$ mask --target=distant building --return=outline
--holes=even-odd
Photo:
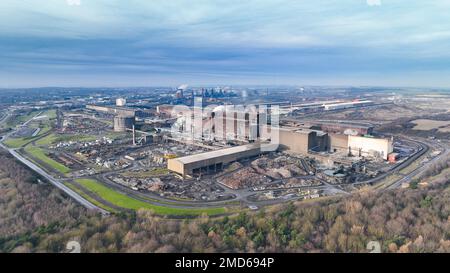
[[[126,107],[117,106],[97,105],[90,104],[86,105],[86,109],[87,109],[107,114],[112,115],[131,116],[135,116],[141,118],[146,118],[152,116],[152,112],[150,111],[151,110]]]
[[[87,109],[112,115],[120,115],[129,116],[133,115],[133,117],[136,113],[136,110],[134,109],[122,107],[114,106],[109,106],[91,105],[86,105],[86,109]]]
[[[337,110],[350,108],[355,107],[360,107],[372,105],[375,104],[371,101],[367,100],[362,100],[364,101],[343,102],[330,104],[325,104],[324,106],[324,110]]]
[[[160,105],[156,106],[156,111],[158,115],[162,115],[170,117],[175,106],[173,105],[165,104]]]
[[[329,133],[343,134],[350,135],[371,135],[373,132],[373,126],[369,124],[355,123],[335,121],[331,122],[326,121],[322,122],[320,121],[311,123],[311,129],[320,130]]]
[[[117,106],[121,107],[126,105],[126,99],[122,98],[117,98],[116,101],[116,106]]]

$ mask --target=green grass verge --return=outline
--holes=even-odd
[[[56,161],[48,157],[45,152],[41,149],[37,147],[31,146],[25,146],[25,151],[32,156],[37,159],[40,160],[56,170],[64,174],[70,173],[71,169]]]
[[[118,132],[110,132],[105,135],[106,137],[114,140],[118,139],[125,138],[129,137],[129,134],[128,133]]]
[[[39,145],[49,145],[53,143],[56,138],[57,137],[53,134],[50,134],[36,141],[36,144]]]
[[[8,138],[8,139],[4,141],[4,144],[11,148],[19,148],[21,147],[30,141],[30,139],[28,138]]]
[[[73,184],[68,182],[64,182],[65,185],[80,195],[85,199],[91,203],[97,206],[110,212],[112,212],[117,213],[118,211],[96,200],[84,192]]]
[[[216,208],[194,209],[189,209],[168,207],[150,204],[133,198],[109,188],[101,184],[97,181],[92,179],[77,179],[76,181],[82,186],[96,194],[103,199],[108,202],[117,206],[129,209],[137,210],[140,209],[147,209],[152,210],[156,213],[162,215],[185,216],[195,216],[200,215],[203,213],[210,215],[224,214],[226,212],[225,208]]]

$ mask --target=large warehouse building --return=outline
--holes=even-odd
[[[210,174],[222,169],[224,165],[241,159],[257,156],[261,154],[261,145],[256,143],[250,144],[208,152],[168,160],[168,169],[184,176],[189,175],[193,175]]]

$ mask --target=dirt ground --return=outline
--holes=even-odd
[[[411,121],[411,122],[417,125],[412,129],[417,130],[421,130],[426,131],[434,129],[439,129],[439,131],[444,132],[450,132],[450,121],[444,121],[425,119],[419,119]]]

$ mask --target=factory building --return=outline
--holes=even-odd
[[[279,141],[280,149],[286,149],[291,151],[295,153],[304,153],[304,154],[308,153],[310,149],[314,147],[314,139],[316,135],[315,131],[289,128],[279,128],[273,130],[278,130],[279,136]]]
[[[124,132],[128,129],[132,129],[134,124],[135,118],[134,116],[127,116],[117,115],[119,116],[114,116],[114,121],[113,125],[114,131],[119,132]]]
[[[339,103],[325,104],[324,106],[324,110],[328,111],[333,110],[338,110],[356,107],[362,107],[371,105],[375,104],[372,101],[368,100],[364,100],[362,101],[343,102]]]
[[[227,164],[242,159],[257,156],[261,154],[261,145],[256,143],[250,144],[208,152],[178,158],[168,159],[168,169],[174,172],[181,174],[182,176],[193,175],[210,174],[220,170]]]
[[[224,107],[218,107],[212,111],[203,111],[194,107],[184,112],[178,113],[176,126],[181,134],[187,139],[191,138],[199,140],[229,141],[248,142],[254,142],[260,138],[261,126],[267,123],[268,114],[256,112],[255,109],[248,110],[248,109],[239,110],[233,109],[227,109]]]
[[[87,109],[108,114],[113,115],[131,116],[135,116],[136,112],[136,110],[128,108],[123,107],[109,106],[90,105],[86,105],[86,109]]]
[[[361,156],[368,155],[382,158],[386,160],[388,159],[388,155],[393,152],[393,140],[388,138],[377,138],[369,136],[356,136],[340,134],[329,134],[328,138],[329,148],[329,152],[349,152],[354,155],[358,156],[361,155]]]
[[[173,105],[167,104],[163,104],[161,105],[157,105],[156,108],[156,113],[159,115],[161,115],[169,117],[172,115],[172,112],[175,106]]]
[[[353,123],[345,122],[336,121],[332,122],[319,122],[311,124],[311,129],[317,130],[321,130],[328,133],[340,134],[353,135],[371,135],[373,132],[373,126],[368,124],[358,123]]]
[[[347,151],[348,149],[348,135],[340,134],[329,134],[328,141],[329,147],[329,151],[332,152],[343,151]]]
[[[291,113],[289,112],[298,113],[309,113],[321,111],[325,109],[324,105],[329,104],[342,102],[339,100],[332,100],[330,101],[318,101],[306,103],[294,104],[290,103],[287,105],[282,105],[280,106],[280,110],[284,113]]]
[[[111,115],[132,116],[138,117],[141,118],[146,118],[152,116],[151,112],[147,110],[137,109],[127,107],[113,106],[106,106],[94,105],[90,104],[92,105],[86,105],[86,109],[87,109],[107,114]]]
[[[393,152],[393,143],[392,139],[376,138],[372,137],[352,136],[348,136],[348,146],[350,151],[354,154],[361,152],[363,156],[364,154],[383,158],[384,160],[388,160],[388,155]]]
[[[328,151],[328,134],[322,131],[291,127],[280,127],[278,128],[265,128],[264,132],[267,132],[267,136],[265,134],[262,136],[264,140],[268,140],[268,136],[276,136],[278,133],[278,138],[279,148],[283,150],[288,150],[294,153],[306,154],[310,151]]]
[[[319,101],[304,103],[297,104],[287,103],[278,103],[280,106],[280,114],[297,113],[310,113],[324,111],[337,110],[350,108],[355,107],[362,107],[371,105],[375,104],[371,101],[367,100],[344,101],[340,100],[331,100],[327,101]]]
[[[225,140],[252,141],[257,140],[260,136],[260,124],[265,124],[266,119],[265,114],[261,113],[256,113],[242,112],[234,111],[225,113],[213,112],[212,117],[212,131],[216,139],[221,140]]]
[[[393,143],[392,139],[386,138],[377,138],[369,136],[357,136],[341,134],[329,134],[320,130],[302,129],[291,127],[281,127],[273,130],[277,130],[279,134],[279,148],[281,149],[288,150],[294,153],[307,154],[310,152],[349,152],[354,155],[369,156],[379,157],[387,160],[389,155],[393,150]]]

